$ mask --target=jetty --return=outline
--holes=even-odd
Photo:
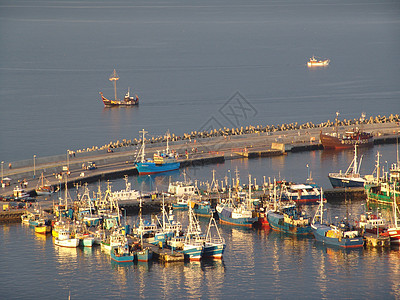
[[[252,126],[244,128],[212,130],[206,133],[193,132],[189,135],[177,136],[173,135],[169,145],[179,156],[178,160],[182,167],[207,164],[221,163],[231,159],[249,159],[259,157],[269,157],[281,155],[287,155],[292,152],[322,150],[322,146],[319,140],[320,131],[334,131],[333,122],[328,122],[317,125],[307,123],[302,125],[294,124],[284,124],[280,126]],[[63,181],[62,174],[68,173],[68,185],[71,186],[75,183],[93,182],[117,178],[127,175],[137,174],[134,164],[137,154],[140,141],[128,141],[124,140],[123,143],[112,143],[99,148],[73,151],[68,150],[66,154],[48,157],[38,157],[34,155],[33,159],[13,162],[2,162],[1,166],[2,186],[0,190],[0,196],[5,197],[13,194],[13,189],[24,181],[28,183],[24,190],[33,193],[40,175],[43,171],[45,177],[53,187],[60,186]],[[365,121],[362,125],[364,130],[374,133],[374,144],[395,143],[400,135],[400,117],[396,115],[388,118],[379,116]],[[165,148],[166,139],[153,138],[146,141],[147,153],[149,157]],[[339,124],[339,131],[343,132],[361,124],[356,120],[344,121]],[[84,169],[88,164],[95,162],[97,168],[92,170]],[[4,179],[9,179],[6,186]]]

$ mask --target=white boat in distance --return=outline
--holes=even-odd
[[[318,59],[314,56],[313,55],[307,63],[307,66],[310,67],[319,67],[328,66],[330,62],[330,60],[328,59],[324,60],[320,60]]]

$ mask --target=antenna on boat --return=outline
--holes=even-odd
[[[119,80],[119,76],[117,74],[115,68],[114,70],[110,77],[109,76],[109,80],[113,82],[114,87],[115,99],[117,102],[117,97],[116,82],[117,81]]]

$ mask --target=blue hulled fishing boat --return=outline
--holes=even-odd
[[[223,254],[226,247],[226,244],[220,233],[214,217],[211,214],[211,218],[209,223],[205,240],[204,244],[203,257],[222,259]],[[212,228],[215,228],[215,232],[212,232]]]
[[[211,203],[207,201],[200,201],[198,202],[191,202],[193,207],[192,207],[194,212],[196,216],[205,217],[212,217],[213,215],[213,208],[211,207]]]
[[[111,260],[115,261],[119,263],[133,262],[135,257],[135,254],[130,251],[129,248],[128,244],[124,244],[126,245],[114,247],[113,248],[110,254],[111,254]]]
[[[136,162],[135,165],[140,176],[141,175],[145,175],[154,174],[176,170],[180,168],[180,162],[177,161],[175,155],[169,151],[168,141],[169,135],[167,137],[167,147],[165,152],[159,153],[155,153],[152,160],[150,159],[145,160],[145,135],[146,131],[143,130],[139,132],[143,134],[142,138],[141,157],[140,161]]]
[[[224,202],[220,202],[216,207],[220,223],[231,225],[235,225],[248,227],[252,227],[254,223],[258,221],[258,219],[254,210],[253,202],[251,198],[251,178],[249,175],[249,187],[248,196],[244,202],[239,202],[236,206],[233,202],[231,198],[231,192],[229,188],[229,198]]]
[[[295,205],[290,205],[277,210],[268,212],[267,217],[270,227],[274,230],[292,234],[299,235],[306,235],[312,233],[309,218]]]
[[[341,224],[340,226],[330,225],[323,223],[323,196],[321,196],[320,204],[314,217],[311,225],[312,231],[317,241],[333,246],[337,246],[343,248],[354,248],[363,247],[364,241],[359,231],[355,230],[351,230],[350,226],[347,224]]]
[[[183,244],[183,252],[185,257],[191,261],[199,261],[202,257],[204,249],[204,240],[200,237],[201,231],[200,226],[196,218],[190,204],[189,206],[188,215],[189,223]]]

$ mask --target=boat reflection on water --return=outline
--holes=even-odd
[[[78,253],[79,249],[75,248],[62,247],[54,246],[55,257],[58,262],[62,265],[63,265],[67,268],[71,267],[71,263],[77,263],[77,261]]]
[[[314,246],[317,250],[322,252],[322,253],[326,254],[325,256],[330,264],[336,267],[345,267],[350,272],[355,265],[358,261],[360,256],[362,256],[365,250],[361,247],[357,248],[342,248],[331,246],[315,241]]]

